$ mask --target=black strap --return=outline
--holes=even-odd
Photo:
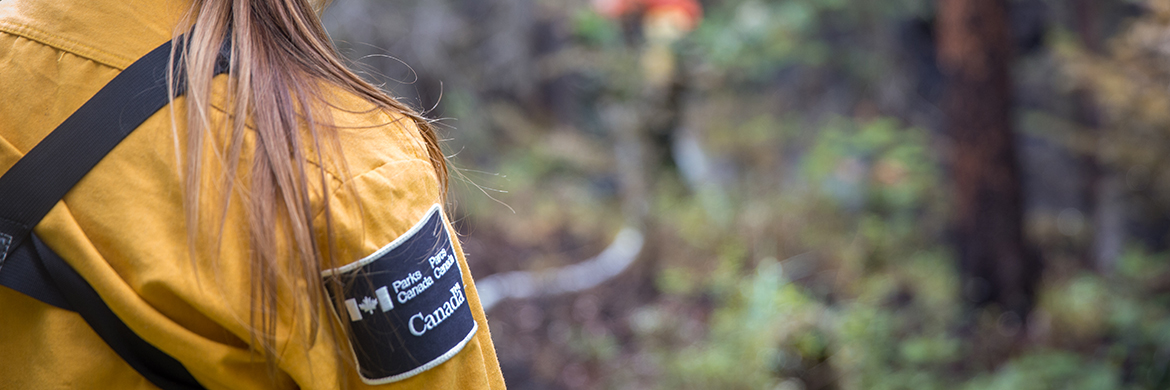
[[[0,284],[51,305],[67,310],[76,311],[57,286],[43,263],[34,246],[26,243],[15,248],[5,261],[4,266],[0,273]]]
[[[114,314],[97,293],[71,266],[53,252],[35,235],[30,240],[48,272],[70,304],[108,345],[132,367],[152,383],[163,389],[203,389],[199,382],[176,360],[142,339]]]
[[[0,242],[0,249],[10,249],[20,245],[31,230],[82,177],[143,121],[168,103],[166,73],[171,44],[167,42],[152,51],[125,69],[23,157],[0,178],[0,232],[6,235]]]
[[[172,43],[166,42],[125,69],[0,177],[0,284],[57,307],[78,312],[103,340],[121,357],[148,380],[163,389],[199,389],[203,388],[178,361],[142,339],[114,314],[90,285],[65,262],[30,232],[74,185],[131,132],[169,102],[166,76]],[[231,46],[225,42],[214,72],[219,74],[228,71],[227,51]],[[185,92],[184,77],[180,63],[176,62],[175,97]]]

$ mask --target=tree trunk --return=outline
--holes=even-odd
[[[943,103],[946,130],[952,140],[951,161],[953,184],[953,231],[963,279],[964,293],[977,307],[993,303],[1024,318],[1031,307],[1041,266],[1037,255],[1025,243],[1023,228],[1023,201],[1020,168],[1017,156],[1016,140],[1012,131],[1012,88],[1010,70],[1012,44],[1006,0],[940,0],[938,7],[938,38],[940,66],[946,76],[947,88]]]

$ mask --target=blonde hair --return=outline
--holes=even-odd
[[[194,0],[185,22],[177,26],[176,35],[185,34],[186,50],[173,52],[186,70],[187,144],[184,160],[185,205],[193,260],[200,241],[212,236],[212,258],[218,257],[220,235],[208,235],[211,224],[203,220],[205,195],[216,196],[221,232],[231,194],[242,195],[249,226],[251,250],[251,344],[275,370],[277,352],[275,344],[278,290],[295,291],[300,286],[311,295],[279,309],[292,311],[294,318],[311,318],[307,325],[309,340],[315,340],[321,328],[337,341],[338,361],[352,363],[352,354],[341,350],[348,344],[345,325],[328,321],[323,327],[318,320],[322,310],[329,310],[326,287],[339,292],[340,285],[325,286],[319,275],[322,269],[335,267],[332,220],[325,169],[329,160],[343,166],[338,130],[331,122],[325,88],[339,88],[374,104],[377,109],[400,114],[413,121],[422,135],[445,198],[447,183],[447,167],[431,123],[414,110],[357,76],[345,66],[319,21],[317,8],[306,0]],[[223,129],[214,129],[210,117],[214,63],[225,41],[230,41],[230,75],[224,100],[215,102],[232,118]],[[213,151],[223,169],[223,185],[215,187],[204,184],[205,149],[215,130],[226,130],[227,138]],[[327,242],[317,243],[310,201],[311,180],[319,180]],[[256,137],[246,189],[235,185],[247,127]],[[305,152],[312,153],[322,168],[310,179]],[[277,242],[291,243],[291,250],[278,248]]]

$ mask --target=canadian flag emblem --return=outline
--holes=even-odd
[[[374,314],[375,309],[380,307],[382,312],[386,312],[391,310],[395,307],[389,293],[387,287],[383,286],[375,291],[376,298],[367,296],[360,303],[354,298],[347,299],[345,302],[351,321],[355,322],[363,319],[362,310],[371,315]]]

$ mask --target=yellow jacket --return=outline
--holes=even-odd
[[[333,388],[340,377],[357,388],[504,388],[484,314],[458,240],[452,243],[465,286],[466,301],[479,330],[447,361],[403,380],[378,386],[364,383],[352,367],[339,372],[332,350],[339,343],[320,331],[314,344],[302,332],[292,331],[287,316],[278,324],[279,370],[273,378],[248,344],[249,287],[248,246],[239,209],[229,209],[223,257],[216,266],[189,260],[175,139],[186,140],[180,119],[178,135],[172,133],[172,110],[165,107],[140,126],[79,182],[33,231],[90,283],[116,315],[145,340],[179,361],[202,385],[210,389]],[[123,69],[168,39],[188,2],[154,0],[2,0],[0,10],[0,173],[6,170]],[[328,171],[335,230],[342,259],[358,260],[375,253],[416,225],[439,200],[439,186],[417,130],[409,120],[395,120],[383,113],[338,109],[332,116],[343,128],[342,141],[350,176]],[[156,388],[118,357],[77,314],[54,307],[0,286],[0,389]],[[363,108],[364,102],[342,96],[337,104],[344,108]],[[355,188],[361,203],[357,204],[343,188]],[[173,115],[185,117],[180,98]],[[325,309],[321,321],[333,320],[333,312]],[[226,120],[219,112],[213,112],[213,121]],[[314,196],[314,207],[320,210],[322,200]],[[226,84],[219,75],[217,88]]]

